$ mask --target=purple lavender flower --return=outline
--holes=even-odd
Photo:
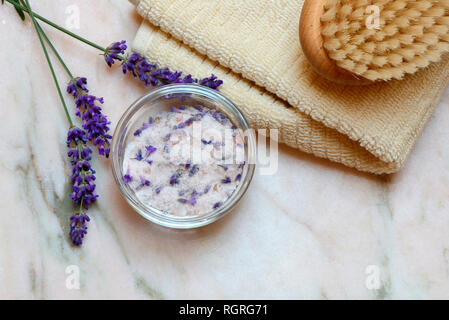
[[[86,221],[87,223],[90,219],[82,210],[88,210],[88,206],[97,200],[98,196],[95,192],[96,186],[94,182],[96,180],[95,173],[90,164],[92,150],[85,146],[87,138],[86,133],[82,130],[75,127],[71,127],[68,132],[67,137],[67,145],[69,148],[68,155],[71,159],[71,163],[73,167],[71,179],[72,185],[72,190],[71,197],[77,207],[79,205],[79,211],[70,217],[70,234],[72,241],[75,245],[81,245],[83,238],[87,232]]]
[[[122,41],[113,43],[108,47],[107,47],[105,52],[104,54],[104,58],[109,67],[110,67],[114,64],[114,60],[120,59],[119,58],[119,54],[124,54],[126,49],[127,49],[126,41]]]
[[[85,133],[83,130],[76,127],[72,127],[68,132],[67,141],[67,146],[70,146],[73,141],[77,147],[78,142],[85,144],[86,142],[86,138]]]
[[[186,123],[184,122],[182,122],[178,124],[177,127],[179,129],[181,129],[185,127],[186,125]]]
[[[224,180],[223,178],[221,181],[224,185],[225,184],[231,183],[231,180],[229,176],[226,176]]]
[[[197,166],[196,164],[192,166],[189,171],[189,177],[191,177],[196,174],[199,170],[198,164]]]
[[[82,203],[85,209],[88,209],[88,205],[94,202],[99,196],[94,192],[96,186],[94,182],[96,178],[94,177],[95,171],[91,167],[90,163],[86,160],[79,159],[73,167],[71,180],[72,180],[72,191],[71,197],[77,206]]]
[[[136,157],[134,159],[138,161],[141,161],[143,158],[142,150],[140,148],[136,154]]]
[[[187,126],[188,126],[192,124],[195,119],[194,117],[191,117],[183,123]]]
[[[220,207],[221,206],[221,202],[218,202],[213,205],[213,209],[216,209]]]
[[[201,139],[202,143],[206,145],[208,145],[212,143],[212,140],[207,141],[206,139]]]
[[[197,201],[195,197],[192,197],[188,200],[184,198],[178,198],[178,202],[183,203],[181,204],[186,204],[188,203],[193,206],[197,203]]]
[[[159,185],[155,190],[156,194],[159,194],[161,192],[161,188]]]
[[[240,181],[242,176],[239,172],[239,175],[238,173],[235,179],[235,181]]]
[[[178,173],[173,174],[170,178],[170,182],[169,180],[170,185],[180,184],[179,183],[179,178],[182,176]]]
[[[141,184],[137,187],[137,190],[146,186],[150,186],[151,184],[151,182],[143,177],[141,176],[139,176]]]
[[[74,149],[69,149],[68,153],[68,157],[72,157],[72,164],[75,164],[78,160],[79,159],[84,159],[88,161],[92,160],[91,159],[91,155],[92,151],[90,148],[83,148],[80,153],[79,149],[78,151],[78,148],[72,148]]]
[[[213,111],[211,114],[212,117],[217,121],[222,124],[225,124],[227,121],[227,116],[222,113],[217,111]]]
[[[196,197],[192,196],[194,197],[191,197],[188,201],[188,203],[192,205],[193,207],[197,202]]]
[[[133,179],[131,175],[130,176],[130,172],[129,167],[126,173],[123,177],[125,185],[126,184],[127,184],[133,181]]]
[[[71,197],[77,206],[82,202],[85,209],[87,209],[89,204],[95,201],[98,196],[94,193],[95,187],[95,172],[91,167],[89,162],[91,158],[90,155],[92,153],[91,149],[85,146],[85,133],[81,129],[74,127],[69,130],[67,140],[67,146],[69,147],[68,156],[72,158],[71,162],[73,166],[71,179],[72,183],[72,192]],[[79,152],[75,152],[76,149]]]
[[[83,128],[87,133],[86,139],[92,142],[93,145],[97,147],[99,154],[109,157],[110,151],[110,140],[112,136],[108,134],[110,123],[107,118],[102,112],[102,108],[96,103],[103,104],[104,102],[103,98],[99,98],[95,96],[87,94],[88,90],[86,86],[87,82],[87,78],[77,78],[75,83],[68,84],[67,92],[73,95],[76,100],[76,115],[82,119],[83,123]]]
[[[87,83],[87,79],[84,77],[79,77],[74,80],[76,80],[76,84],[75,84],[72,82],[71,81],[67,87],[67,92],[72,95],[73,95],[74,98],[77,98],[79,93],[78,90],[82,91],[87,93],[88,91],[87,86],[86,88]]]
[[[124,74],[131,73],[136,78],[143,82],[145,86],[161,86],[176,83],[200,83],[200,84],[211,88],[217,91],[223,81],[217,79],[217,77],[213,74],[209,77],[199,80],[194,78],[189,74],[184,77],[182,72],[175,71],[171,71],[167,68],[159,68],[154,64],[149,63],[144,57],[137,53],[133,53],[127,55],[122,62],[122,70]],[[126,42],[117,42],[108,47],[109,48],[116,46],[116,55],[109,54],[106,61],[110,67],[113,63],[113,60],[120,60],[118,53],[125,53],[117,50],[124,48]]]
[[[171,72],[167,67],[162,69],[155,69],[151,71],[149,77],[151,86],[160,86],[168,84],[177,83],[193,83],[198,81],[194,79],[189,75],[182,77],[182,72]]]
[[[90,219],[88,215],[84,213],[81,213],[73,215],[70,218],[70,230],[69,234],[71,238],[74,245],[81,245],[84,237],[87,233],[87,228],[86,223],[90,221]]]
[[[217,90],[218,90],[219,86],[223,84],[223,81],[218,79],[213,73],[210,77],[201,79],[199,82],[200,85],[206,86],[212,89]]]
[[[150,181],[146,179],[141,176],[140,175],[141,184],[146,186],[150,186]]]
[[[146,150],[146,153],[145,158],[147,158],[153,153],[157,151],[157,148],[156,148],[151,145],[147,145],[149,146],[145,146]]]

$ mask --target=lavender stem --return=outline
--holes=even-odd
[[[38,36],[45,55],[48,64],[51,71],[52,75],[54,81],[61,101],[67,118],[70,125],[71,126],[73,126],[73,122],[68,111],[68,109],[62,94],[62,92],[57,79],[54,69],[47,50],[43,41],[41,33],[39,31],[36,20],[35,19],[33,13],[31,13],[30,16],[32,20]],[[25,0],[27,4],[29,8],[29,4],[28,0]]]

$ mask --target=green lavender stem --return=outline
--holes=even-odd
[[[49,39],[39,24],[36,22],[39,31],[38,31],[44,38],[47,43],[50,47],[62,66],[63,68],[71,79],[71,80],[79,94],[81,94],[81,93],[77,85],[76,86],[76,81],[73,75],[61,57],[58,52]],[[79,158],[80,156],[81,158],[81,145],[78,141],[77,145]]]
[[[64,108],[65,113],[71,128],[73,126],[73,122],[69,113],[64,99],[62,95],[62,92],[60,87],[51,61],[49,56],[48,51],[43,41],[42,37],[44,36],[46,41],[51,47],[55,54],[56,55],[66,71],[71,75],[69,70],[58,53],[45,34],[40,26],[39,26],[30,7],[29,1],[25,0],[28,9],[30,9],[28,12],[31,18],[45,55],[48,64],[52,74],[59,95]],[[79,141],[77,144],[79,157],[81,154],[81,144]],[[82,213],[83,207],[82,208],[84,197],[81,198],[80,213]],[[85,173],[83,169],[82,173],[83,177],[83,183],[84,181],[84,177]],[[72,78],[74,82],[73,75],[72,77]]]
[[[57,79],[54,69],[47,50],[44,43],[41,35],[38,28],[37,23],[32,12],[31,11],[30,15],[39,38],[42,47],[48,64],[54,81],[62,104],[67,118],[70,125],[71,126],[73,126],[73,122],[68,111],[68,109],[62,94],[62,92]],[[28,7],[29,8],[29,4],[28,0],[25,0]]]
[[[17,8],[18,8],[26,12],[31,16],[31,14],[36,18],[64,33],[82,42],[103,52],[107,52],[105,48],[76,34],[60,26],[32,11],[25,7],[10,0],[5,0],[10,3]],[[124,57],[120,56],[117,58],[120,60],[124,60]]]
[[[58,52],[41,27],[37,22],[37,26],[41,35],[42,35],[49,46],[64,69],[74,85],[78,91],[79,92],[78,86],[76,85],[76,81],[73,75],[67,66],[64,61],[61,57]]]

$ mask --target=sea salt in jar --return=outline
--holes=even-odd
[[[250,184],[255,168],[255,137],[242,114],[229,100],[214,90],[194,84],[176,84],[162,87],[152,91],[135,102],[125,113],[118,124],[114,136],[112,148],[113,174],[122,194],[135,210],[149,220],[164,226],[174,228],[195,228],[211,223],[228,213],[241,198]]]

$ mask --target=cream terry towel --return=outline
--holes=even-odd
[[[135,4],[140,15],[146,19],[140,28],[133,44],[133,49],[158,65],[190,73],[196,77],[204,77],[214,73],[225,82],[220,91],[232,100],[243,112],[254,128],[278,128],[281,142],[309,153],[365,171],[379,174],[396,172],[400,169],[438,101],[449,79],[449,56],[444,56],[442,61],[400,81],[394,81],[363,87],[342,86],[326,81],[313,71],[303,54],[298,40],[298,27],[303,0],[129,0]]]

